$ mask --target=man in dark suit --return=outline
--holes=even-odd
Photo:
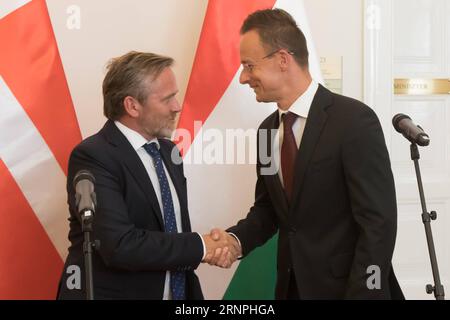
[[[391,263],[395,243],[397,223],[396,198],[389,157],[380,123],[374,111],[359,101],[333,93],[312,80],[308,68],[308,52],[305,37],[292,17],[284,10],[260,10],[247,17],[241,29],[240,54],[243,67],[239,82],[253,88],[258,102],[276,102],[279,109],[265,119],[258,130],[268,138],[267,151],[258,144],[257,179],[254,204],[246,218],[227,231],[239,240],[244,256],[279,232],[278,245],[276,299],[402,299],[403,295],[394,274]],[[214,238],[231,238],[230,234],[217,229],[211,231]],[[263,163],[262,156],[271,155],[271,163]],[[271,136],[270,131],[277,129],[277,133]]]
[[[203,236],[191,231],[187,200],[186,180],[177,147],[168,139],[175,127],[177,114],[182,110],[175,96],[178,91],[174,75],[171,69],[173,59],[150,53],[131,52],[111,61],[103,83],[104,113],[108,120],[99,132],[80,143],[73,151],[70,158],[67,181],[68,201],[70,212],[70,227],[69,238],[71,244],[60,283],[58,299],[83,299],[87,296],[84,284],[83,234],[75,202],[74,177],[79,170],[89,170],[95,178],[95,189],[97,204],[93,226],[93,238],[100,241],[100,245],[93,253],[94,298],[102,299],[203,299],[200,283],[193,271],[208,253],[221,253],[230,259],[232,247],[227,241],[213,241],[208,234]],[[71,276],[74,265],[82,272],[81,288]]]

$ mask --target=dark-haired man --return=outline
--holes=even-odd
[[[248,16],[241,27],[240,54],[242,66],[240,81],[254,90],[257,102],[277,102],[278,109],[261,123],[259,130],[266,132],[269,139],[267,148],[272,157],[271,164],[262,163],[260,156],[268,153],[259,144],[255,201],[246,218],[227,230],[239,239],[244,256],[279,232],[278,245],[276,299],[398,299],[403,297],[391,265],[396,235],[397,221],[396,198],[389,157],[380,123],[374,111],[359,101],[332,93],[312,79],[308,69],[308,51],[305,37],[292,17],[285,11],[278,9],[256,11]],[[216,238],[230,238],[229,234],[215,228],[211,234]],[[266,169],[274,165],[279,168],[275,174]],[[278,132],[272,140],[269,131],[278,128]]]

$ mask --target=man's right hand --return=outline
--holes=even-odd
[[[217,229],[212,229],[210,233],[202,236],[205,243],[206,251],[207,251],[205,257],[202,262],[207,263],[211,265],[215,265],[224,268],[230,268],[231,266],[237,259],[242,254],[240,246],[234,237],[229,234],[223,230],[215,228]]]

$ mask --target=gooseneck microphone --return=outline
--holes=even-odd
[[[93,248],[99,248],[100,243],[97,240],[91,241],[91,233],[93,230],[93,223],[96,204],[96,196],[94,189],[95,178],[91,172],[87,170],[78,171],[73,180],[73,185],[75,189],[75,197],[78,216],[77,218],[80,220],[82,231],[84,235],[83,250],[85,266],[85,280],[86,300],[94,300],[93,270],[92,263],[92,254]]]
[[[419,163],[420,155],[418,146],[425,146],[429,145],[430,141],[429,137],[420,126],[414,124],[410,117],[404,114],[398,114],[393,117],[392,122],[395,129],[411,142],[410,148],[411,160],[413,160],[416,174],[422,211],[421,219],[424,225],[432,270],[434,282],[434,287],[431,283],[426,285],[426,292],[430,294],[434,293],[436,300],[445,300],[445,296],[444,287],[441,282],[440,277],[436,254],[431,227],[431,220],[435,220],[438,214],[434,211],[428,212],[426,205],[425,197]]]
[[[392,123],[396,131],[400,133],[408,140],[412,143],[414,143],[420,146],[428,146],[430,142],[430,138],[429,137],[420,126],[414,124],[410,117],[404,114],[399,113],[392,118]]]
[[[96,196],[94,191],[94,187],[95,179],[91,172],[87,170],[80,170],[74,177],[73,183],[75,190],[75,195],[77,210],[80,215],[84,215],[89,210],[93,215],[95,213],[96,201]]]

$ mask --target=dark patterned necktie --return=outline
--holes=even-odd
[[[174,209],[173,201],[167,177],[164,168],[161,155],[155,142],[149,144],[145,144],[144,148],[153,159],[160,187],[163,206],[165,232],[173,233],[177,233],[177,228]],[[170,271],[170,283],[172,296],[173,300],[185,300],[185,285],[186,275],[184,271]]]
[[[289,112],[282,115],[283,127],[283,141],[281,151],[281,165],[284,187],[289,202],[291,201],[293,185],[294,175],[294,168],[295,160],[298,149],[292,129],[292,125],[293,125],[298,116],[296,114]]]

